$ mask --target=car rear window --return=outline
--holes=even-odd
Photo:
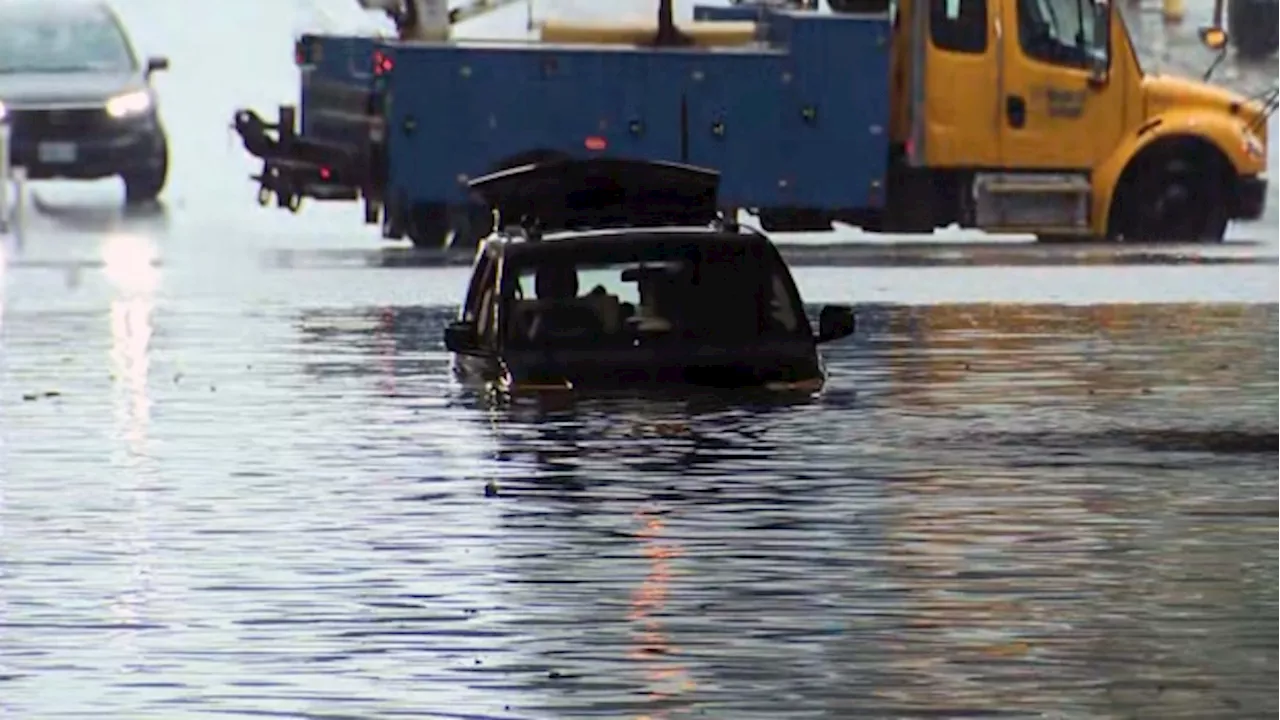
[[[110,16],[97,13],[59,17],[51,12],[0,14],[0,73],[123,72],[133,69],[134,61],[121,30]]]
[[[634,345],[639,338],[649,342],[688,342],[737,343],[800,335],[809,331],[789,275],[769,246],[756,242],[702,240],[688,243],[620,244],[609,246],[530,253],[509,266],[506,283],[508,340],[515,346],[566,343]],[[560,334],[539,332],[557,312],[565,331]]]

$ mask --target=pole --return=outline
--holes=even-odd
[[[10,158],[10,139],[11,129],[8,123],[0,118],[0,234],[6,234],[9,230],[11,215],[8,194],[11,179]]]
[[[450,40],[451,32],[451,26],[449,13],[448,0],[406,0],[410,5],[416,20],[413,27],[409,28],[408,32],[413,40],[442,42]]]
[[[12,214],[13,222],[13,227],[12,231],[15,238],[16,247],[19,252],[23,252],[25,237],[25,218],[27,199],[27,168],[23,166],[11,167],[11,172],[15,190],[15,202]]]

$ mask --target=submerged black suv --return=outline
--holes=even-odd
[[[91,0],[0,0],[0,121],[10,126],[11,165],[25,167],[30,179],[96,179],[119,175],[125,183],[127,203],[153,201],[165,187],[168,169],[167,137],[156,113],[156,98],[149,81],[154,72],[168,68],[167,59],[156,57],[140,63],[122,25],[108,5]]]
[[[723,221],[716,210],[719,173],[686,165],[595,157],[522,166],[471,181],[471,189],[497,213],[499,230],[480,244],[461,317],[445,329],[445,347],[455,355],[454,372],[462,380],[491,384],[503,390],[696,386],[819,391],[825,380],[825,369],[816,345],[852,334],[855,320],[848,306],[824,306],[815,335],[792,277],[773,243],[763,234]]]

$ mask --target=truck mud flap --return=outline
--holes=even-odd
[[[356,147],[309,139],[296,133],[295,112],[292,107],[281,107],[278,123],[268,123],[252,110],[242,109],[234,114],[234,127],[247,152],[263,161],[262,171],[251,178],[259,183],[258,200],[264,207],[275,197],[275,205],[297,212],[303,198],[352,201],[371,194],[369,161]]]

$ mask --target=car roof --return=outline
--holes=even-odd
[[[110,5],[102,0],[0,0],[0,16],[10,21],[33,20],[65,20],[72,21],[90,19],[107,19],[113,16]]]
[[[658,247],[665,245],[687,245],[691,242],[727,242],[750,244],[772,245],[771,239],[755,230],[741,231],[710,227],[645,227],[620,229],[599,229],[556,233],[537,240],[527,240],[519,236],[501,234],[489,240],[489,248],[503,250],[507,257],[517,261],[535,258],[541,255],[569,255],[580,253],[597,257],[611,247],[622,249],[629,246]]]

